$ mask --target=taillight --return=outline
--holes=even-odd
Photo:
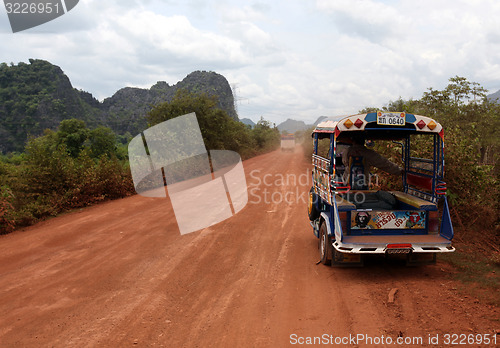
[[[386,248],[389,249],[410,249],[412,248],[412,244],[406,243],[402,243],[404,244],[388,244]]]

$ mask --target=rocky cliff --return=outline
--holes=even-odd
[[[55,129],[62,120],[72,118],[83,119],[90,128],[102,125],[110,127],[118,134],[130,133],[134,135],[146,128],[145,116],[153,105],[171,100],[178,89],[185,89],[194,93],[204,93],[217,96],[219,101],[219,107],[227,112],[234,119],[238,119],[234,106],[234,101],[231,89],[225,77],[214,72],[195,71],[173,86],[163,81],[158,82],[149,89],[126,87],[119,90],[112,96],[100,102],[90,93],[73,88],[69,79],[59,67],[43,60],[30,59],[29,64],[23,63],[8,65],[4,63],[0,64],[0,152],[22,151],[29,135],[38,136],[42,134],[44,129]]]

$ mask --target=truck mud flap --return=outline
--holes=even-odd
[[[436,263],[436,253],[409,253],[407,256],[406,261],[406,265],[409,266],[431,265]]]
[[[337,251],[333,246],[333,255],[331,265],[333,267],[364,267],[364,259],[363,255],[359,254],[348,253],[344,253]]]

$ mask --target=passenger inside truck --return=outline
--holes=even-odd
[[[352,189],[359,189],[364,190],[368,189],[369,176],[370,172],[370,167],[376,167],[387,173],[394,175],[403,175],[403,169],[394,163],[390,161],[373,150],[366,147],[364,137],[353,137],[353,145],[346,148],[342,154],[343,162],[344,166],[349,169],[344,172],[344,182],[350,184]]]
[[[371,149],[368,149],[365,145],[365,139],[362,137],[354,137],[352,145],[345,148],[342,154],[342,161],[346,169],[343,174],[343,181],[350,186],[351,190],[368,190],[370,179],[370,168],[375,167],[393,175],[402,175],[403,169]],[[380,190],[376,192],[364,192],[362,200],[356,200],[353,195],[347,194],[345,198],[355,204],[358,209],[395,209],[397,206],[397,200],[391,193]]]

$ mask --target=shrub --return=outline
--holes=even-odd
[[[14,209],[12,204],[14,196],[12,192],[8,186],[4,185],[0,187],[0,234],[8,233],[13,230],[15,226]]]

